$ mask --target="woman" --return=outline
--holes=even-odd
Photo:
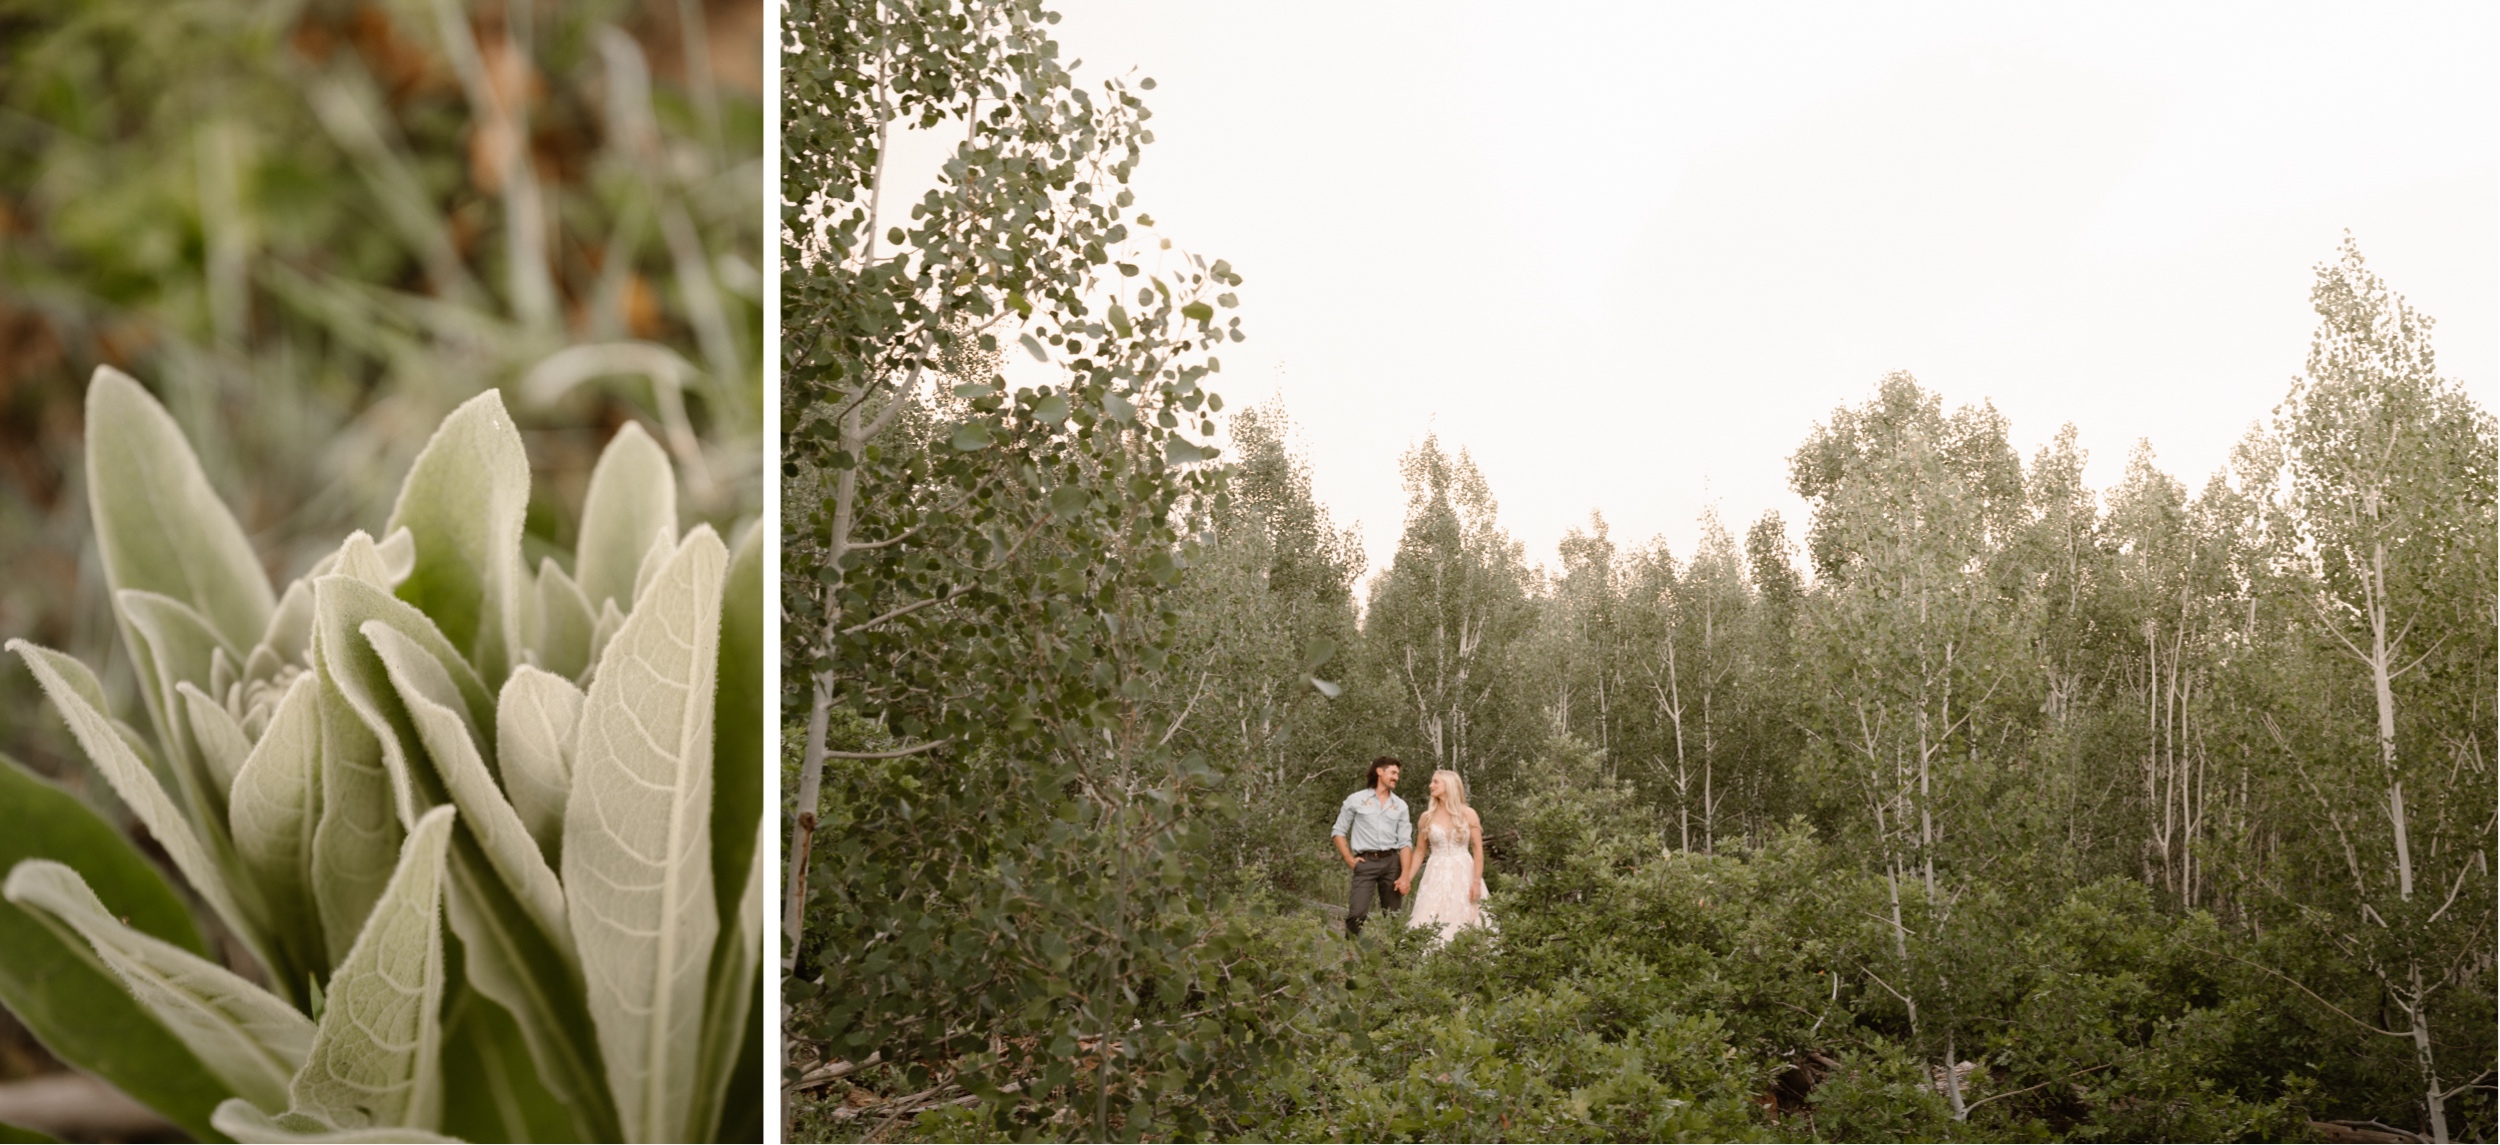
[[[1428,808],[1418,825],[1417,838],[1421,867],[1410,915],[1410,925],[1437,925],[1444,941],[1464,928],[1486,924],[1479,905],[1485,892],[1481,821],[1467,802],[1465,784],[1456,771],[1437,770],[1430,780]]]

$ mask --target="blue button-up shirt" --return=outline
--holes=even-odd
[[[1402,850],[1412,846],[1412,826],[1406,803],[1392,792],[1383,802],[1374,789],[1366,788],[1350,795],[1343,801],[1331,835],[1348,837],[1349,848],[1357,852]]]

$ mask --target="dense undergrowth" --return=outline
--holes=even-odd
[[[1514,806],[1487,811],[1516,822],[1490,899],[1498,925],[1435,948],[1426,933],[1387,923],[1350,942],[1308,901],[1270,889],[1222,888],[1214,894],[1258,959],[1301,964],[1294,1004],[1278,1008],[1282,1046],[1206,1111],[1209,1136],[1293,1140],[2296,1140],[2310,1135],[2309,1119],[2355,1115],[2335,1095],[2401,1085],[2340,1049],[2346,1034],[2284,981],[2249,964],[2286,953],[2222,929],[2208,914],[2163,912],[2141,882],[2115,877],[2061,887],[2052,874],[2000,884],[1953,1006],[1981,1038],[1957,1048],[1966,1116],[1954,1119],[1937,1069],[1921,1059],[1908,1011],[1869,968],[1887,957],[1886,888],[1800,820],[1759,847],[1714,856],[1674,852],[1625,786],[1606,780],[1596,752],[1557,738],[1531,767],[1537,780]],[[1065,1135],[1067,1124],[953,1104],[892,1119],[883,1099],[929,1091],[934,1072],[875,1065],[791,1107],[790,1139],[996,1139]]]

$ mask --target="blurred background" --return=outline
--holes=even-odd
[[[488,387],[500,388],[526,439],[534,472],[525,559],[572,547],[576,513],[598,450],[626,420],[640,421],[675,457],[682,513],[730,536],[760,511],[763,15],[760,0],[0,0],[0,640],[24,637],[98,666],[118,715],[140,710],[93,547],[83,475],[82,399],[92,370],[106,363],[137,377],[172,411],[280,586],[357,528],[378,532],[413,457],[444,413]],[[0,667],[0,749],[127,821],[15,658]],[[60,1068],[0,1010],[0,1084],[16,1087]],[[148,1137],[145,1126],[115,1127],[101,1107],[81,1138]]]

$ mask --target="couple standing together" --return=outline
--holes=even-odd
[[[1365,787],[1343,800],[1333,831],[1333,843],[1353,874],[1346,930],[1357,935],[1376,901],[1385,910],[1396,910],[1412,883],[1416,894],[1409,925],[1435,925],[1444,941],[1466,927],[1485,925],[1480,903],[1485,893],[1481,821],[1467,802],[1465,784],[1456,771],[1435,770],[1429,784],[1429,803],[1422,817],[1422,847],[1416,847],[1415,827],[1405,802],[1395,794],[1401,763],[1384,755],[1371,763]],[[1416,883],[1416,868],[1422,867],[1420,883]]]

